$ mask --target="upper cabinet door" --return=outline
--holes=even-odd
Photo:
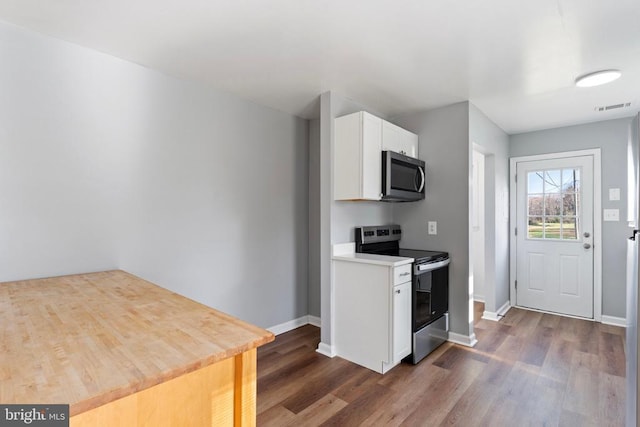
[[[387,121],[383,121],[382,126],[382,150],[387,150],[392,151],[409,156],[414,158],[418,158],[418,135],[412,133]]]
[[[381,153],[382,119],[365,112],[358,112],[335,119],[334,168],[334,200],[381,200]]]

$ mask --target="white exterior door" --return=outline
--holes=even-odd
[[[593,156],[581,156],[547,160],[525,161],[516,163],[516,225],[516,302],[518,306],[588,318],[594,318],[593,303],[594,298],[593,215]]]

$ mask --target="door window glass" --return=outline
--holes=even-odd
[[[559,169],[535,171],[527,173],[527,198],[528,202],[527,213],[527,237],[531,239],[546,239],[577,240],[579,233],[580,191],[580,168]]]

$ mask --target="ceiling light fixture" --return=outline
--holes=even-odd
[[[621,76],[621,71],[612,69],[610,70],[603,70],[591,73],[578,77],[575,81],[576,86],[581,87],[590,87],[602,85],[613,81],[617,79]]]

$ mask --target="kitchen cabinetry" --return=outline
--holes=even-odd
[[[336,118],[334,124],[334,152],[333,159],[334,181],[334,200],[380,200],[382,196],[382,150],[391,150],[417,159],[418,153],[418,136],[410,132],[369,113],[363,111]]]
[[[410,261],[403,265],[386,265],[338,260],[334,259],[335,313],[335,349],[338,356],[383,374],[400,363],[402,359],[411,353],[411,266]]]
[[[359,112],[335,119],[335,142],[333,164],[334,162],[334,200],[381,200],[381,161],[382,139],[382,119],[365,112]]]
[[[418,158],[418,135],[412,133],[398,126],[383,120],[382,127],[382,150],[389,150],[415,158]]]
[[[394,286],[393,295],[393,357],[393,361],[400,361],[405,357],[411,353],[411,281]]]

